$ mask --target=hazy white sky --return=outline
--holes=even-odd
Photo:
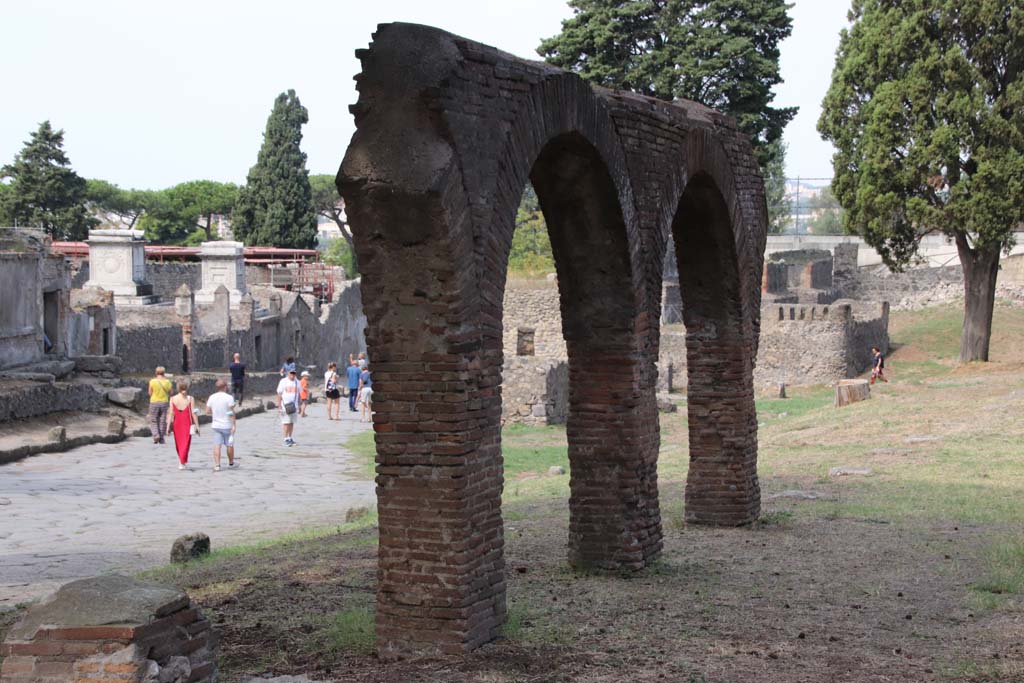
[[[0,114],[0,164],[10,161],[42,119],[66,131],[65,146],[74,168],[83,176],[107,179],[124,187],[159,188],[197,178],[241,182],[255,159],[273,100],[283,90],[294,88],[311,115],[302,141],[311,173],[335,173],[354,129],[348,106],[357,100],[352,76],[360,69],[353,50],[366,46],[378,22],[403,21],[430,24],[533,60],[539,40],[556,34],[571,11],[563,0],[288,0],[177,0],[173,3],[138,0],[24,0],[4,3],[0,32],[6,63],[0,72],[4,104]],[[829,80],[839,31],[844,26],[848,0],[795,0],[793,36],[782,45],[782,74],[787,82],[778,89],[777,104],[802,108],[787,130],[788,175],[831,176],[831,149],[813,130]]]

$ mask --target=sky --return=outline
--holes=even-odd
[[[245,0],[177,0],[173,3],[132,0],[36,0],[5,3],[0,34],[7,64],[0,72],[0,91],[5,95],[0,121],[0,163],[9,163],[43,119],[65,131],[65,149],[75,170],[84,177],[105,179],[123,187],[158,189],[196,178],[242,183],[255,160],[274,97],[293,88],[310,113],[302,141],[310,172],[335,174],[355,127],[347,107],[358,99],[352,78],[360,68],[353,51],[367,46],[377,23],[400,21],[429,24],[530,59],[539,59],[535,51],[541,40],[556,34],[572,10],[561,0]],[[822,141],[814,129],[829,82],[839,31],[845,26],[849,0],[795,0],[793,35],[781,45],[781,72],[786,82],[778,87],[775,105],[800,107],[800,112],[787,129],[787,176],[831,177],[831,145]]]

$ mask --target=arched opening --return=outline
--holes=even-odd
[[[720,189],[710,175],[701,172],[691,178],[683,194],[671,228],[676,250],[686,341],[690,463],[686,491],[686,519],[689,523],[739,525],[753,521],[759,515],[760,497],[756,467],[757,447],[750,344],[743,326],[743,305],[732,218]]]
[[[656,479],[657,425],[642,419],[644,398],[640,389],[643,360],[638,339],[639,309],[626,222],[620,202],[621,193],[597,149],[577,132],[554,137],[541,149],[528,174],[546,223],[557,280],[557,291],[565,358],[568,363],[568,411],[566,422],[570,475],[569,563],[576,567],[596,569],[640,569],[662,548]],[[504,336],[544,354],[553,347],[541,335],[550,334],[551,315],[537,312],[537,326],[517,326]],[[503,400],[512,399],[512,387],[505,381]],[[504,362],[507,381],[511,363]],[[506,341],[506,355],[514,351]]]

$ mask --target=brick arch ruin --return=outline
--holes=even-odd
[[[574,75],[424,26],[381,25],[369,50],[360,50],[359,101],[352,109],[358,126],[337,178],[354,231],[368,325],[366,336],[374,373],[379,523],[378,650],[382,656],[468,651],[496,637],[506,617],[501,500],[503,469],[500,438],[503,292],[516,211],[527,179],[534,185],[551,234],[570,369],[570,410],[567,431],[571,467],[568,557],[573,566],[613,570],[640,570],[658,556],[662,541],[656,465],[660,438],[655,394],[662,263],[668,239],[676,240],[688,333],[691,469],[686,500],[688,522],[732,525],[748,523],[759,515],[752,385],[766,221],[763,186],[748,143],[727,118],[691,102],[670,104],[643,97],[593,88]]]

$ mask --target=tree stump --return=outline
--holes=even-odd
[[[860,379],[845,379],[838,382],[836,386],[835,395],[835,407],[842,407],[860,401],[870,399],[870,388],[868,380]]]

